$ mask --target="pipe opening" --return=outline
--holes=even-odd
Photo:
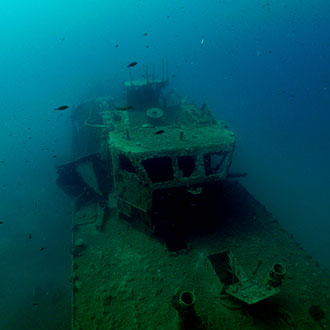
[[[286,270],[284,266],[280,264],[274,264],[273,267],[273,271],[279,275],[284,275],[286,272]]]
[[[195,302],[195,297],[193,293],[191,292],[182,292],[180,295],[180,303],[184,305],[189,306],[193,305]]]

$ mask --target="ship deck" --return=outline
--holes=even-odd
[[[276,219],[237,182],[229,182],[226,186],[222,199],[223,215],[213,227],[198,234],[190,234],[187,238],[190,249],[187,253],[175,255],[169,253],[163,244],[137,230],[128,223],[118,218],[116,209],[111,209],[105,220],[102,233],[97,230],[93,218],[93,209],[81,209],[75,218],[84,216],[84,223],[75,227],[74,240],[82,239],[86,247],[74,257],[73,294],[73,329],[160,330],[172,330],[178,328],[179,316],[173,305],[173,299],[181,290],[194,292],[196,299],[195,307],[197,315],[202,319],[205,329],[326,329],[330,323],[330,273],[324,269],[295,241],[294,237],[283,229]],[[262,281],[273,263],[280,263],[286,266],[287,272],[279,294],[254,305],[246,305],[221,294],[221,285],[215,273],[210,268],[206,256],[230,249],[248,276]]]

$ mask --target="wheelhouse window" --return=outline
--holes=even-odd
[[[125,171],[133,173],[137,173],[137,172],[132,163],[130,159],[124,155],[120,154],[119,157],[119,167],[121,170],[125,170]]]
[[[178,167],[181,172],[183,177],[189,177],[191,176],[195,169],[195,161],[194,157],[190,156],[180,156],[182,157],[178,157]]]
[[[159,158],[146,159],[142,161],[142,164],[146,171],[151,181],[154,183],[170,181],[174,179],[172,163],[172,159],[169,157],[157,157]]]
[[[222,152],[218,152],[205,154],[204,157],[205,173],[206,175],[219,174],[223,173],[224,169],[225,169],[226,159],[226,158],[228,154],[227,150]]]

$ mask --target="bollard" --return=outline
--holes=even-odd
[[[281,285],[282,281],[282,280],[286,274],[286,269],[284,265],[277,263],[272,266],[269,272],[266,277],[266,280],[267,284],[273,287],[277,287]]]
[[[194,305],[196,300],[196,298],[193,292],[188,291],[184,291],[180,293],[176,306],[177,305],[178,314],[180,319],[179,328],[181,330],[197,330],[202,329],[202,323],[199,317],[197,316]]]

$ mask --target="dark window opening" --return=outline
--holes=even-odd
[[[150,178],[153,183],[161,182],[170,181],[174,179],[172,163],[172,159],[169,157],[162,157],[158,158],[148,159],[142,161],[142,163]]]
[[[205,171],[206,175],[219,174],[223,172],[224,171],[226,162],[225,162],[228,152],[226,151],[224,152],[220,152],[205,154],[204,157]]]
[[[113,116],[114,121],[120,122],[121,120],[122,122],[122,116],[114,113]]]
[[[119,167],[121,170],[125,170],[125,171],[133,173],[137,173],[136,170],[133,165],[130,159],[127,157],[123,155],[119,155]]]
[[[189,156],[183,156],[178,158],[178,166],[180,171],[182,171],[182,176],[185,177],[190,177],[194,171],[195,167],[195,161],[193,157]]]

